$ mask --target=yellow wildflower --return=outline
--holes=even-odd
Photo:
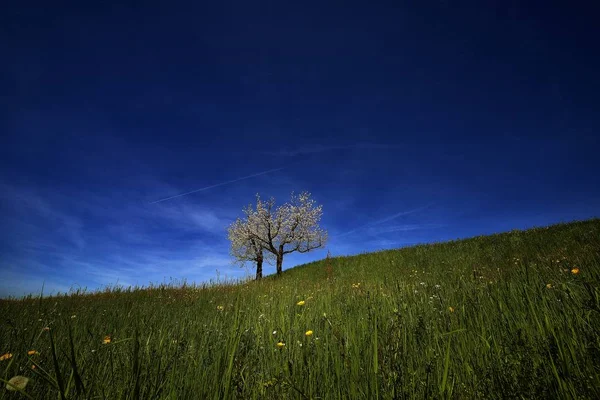
[[[0,361],[2,361],[12,358],[12,354],[10,353],[6,353],[1,356],[0,357]]]
[[[550,283],[549,283],[545,286],[549,289],[553,288],[552,287],[552,284]]]
[[[311,330],[307,330],[309,331],[306,331],[305,335],[308,336],[309,336],[313,335],[313,331]]]
[[[12,391],[23,390],[26,386],[29,380],[29,378],[22,376],[18,375],[11,378],[6,385],[6,389],[10,391]]]
[[[303,300],[299,301],[297,304],[298,306],[302,306],[305,305],[305,301]]]
[[[224,310],[224,306],[220,305],[219,305],[216,307],[218,311],[222,311]]]
[[[272,379],[268,381],[264,383],[263,382],[263,386],[266,388],[273,386],[277,383],[277,381],[276,379]]]
[[[573,268],[571,271],[571,273],[577,275],[575,274],[579,274],[579,268]]]
[[[455,309],[453,307],[449,307],[449,310],[451,313],[454,312]]]
[[[111,343],[112,339],[111,336],[107,335],[108,336],[105,336],[103,340],[103,344],[107,344]]]
[[[280,349],[284,347],[285,347],[285,343],[281,341],[280,340],[277,344],[277,347],[281,348]]]

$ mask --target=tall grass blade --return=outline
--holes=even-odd
[[[55,345],[53,339],[52,328],[48,332],[50,340],[52,357],[54,367],[56,376],[56,380],[58,387],[60,395],[61,400],[66,400],[64,383],[63,379],[58,362]]]

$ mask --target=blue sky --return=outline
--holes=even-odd
[[[600,34],[592,4],[568,7],[546,2],[421,2],[405,4],[250,2],[145,2],[60,5],[34,2],[5,4],[0,21],[0,45],[4,60],[0,66],[0,224],[0,297],[43,292],[52,293],[86,287],[93,290],[117,283],[126,286],[186,279],[189,283],[244,276],[246,272],[231,263],[226,228],[258,194],[285,202],[293,191],[309,191],[323,208],[322,225],[331,237],[325,250],[286,256],[283,269],[331,255],[347,255],[600,216],[600,197],[598,149],[600,62],[595,40]]]

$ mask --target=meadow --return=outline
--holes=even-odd
[[[527,230],[345,257],[332,257],[284,271],[283,276],[254,281],[194,286],[184,284],[125,289],[117,286],[98,292],[77,291],[54,297],[35,296],[0,301],[0,399],[430,399],[530,399],[534,398],[599,399],[600,391],[600,218]],[[26,377],[13,385],[6,383],[14,376]]]

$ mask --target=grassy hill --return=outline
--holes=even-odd
[[[280,278],[269,277],[260,282],[198,287],[155,287],[131,290],[114,289],[92,294],[76,293],[61,297],[0,301],[0,378],[5,382],[16,374],[30,378],[24,392],[32,399],[69,398],[134,399],[267,399],[518,398],[600,398],[600,219],[593,220],[347,257],[334,257],[287,270]],[[1,388],[0,399],[26,396]]]

